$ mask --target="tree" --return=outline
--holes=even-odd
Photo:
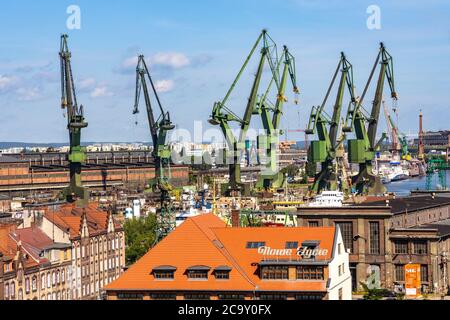
[[[156,215],[150,213],[147,217],[143,217],[130,219],[126,220],[124,225],[124,229],[126,236],[126,264],[131,265],[144,255],[150,248],[154,242],[155,238],[156,230]]]

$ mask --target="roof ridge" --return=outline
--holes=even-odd
[[[211,240],[210,241],[214,248],[221,253],[224,258],[232,264],[243,278],[253,286],[257,285],[250,279],[246,273],[242,268],[236,261],[229,251],[225,249],[225,247],[218,237],[216,233],[211,228],[208,229],[214,234],[215,238]],[[206,238],[210,239],[210,238],[199,225],[194,221],[197,219],[192,219],[192,220],[195,225]],[[211,241],[216,240],[218,241],[222,244],[223,248],[219,248]],[[219,219],[218,217],[214,215],[215,217]]]

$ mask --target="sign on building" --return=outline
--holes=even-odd
[[[420,278],[421,280],[420,273],[420,264],[406,264],[404,268],[405,268],[405,292],[407,296],[416,297],[420,294],[420,285],[421,287]]]

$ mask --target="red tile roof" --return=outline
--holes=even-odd
[[[247,241],[263,241],[272,248],[284,249],[286,241],[297,241],[300,247],[303,241],[312,240],[320,240],[320,249],[328,249],[328,254],[320,259],[325,260],[330,259],[334,242],[335,228],[331,227],[307,228],[303,227],[289,228],[272,228],[268,227],[248,228],[230,228],[220,219],[212,214],[205,214],[188,219],[175,230],[148,252],[117,279],[107,286],[106,290],[118,291],[127,290],[169,290],[186,291],[190,290],[251,291],[257,290],[306,291],[326,291],[326,280],[310,281],[262,281],[256,273],[257,265],[264,257],[255,249],[246,249]],[[226,266],[231,267],[230,280],[221,280],[209,275],[208,280],[194,280],[188,279],[185,273],[187,268],[199,265],[208,266],[212,270],[219,266]],[[174,280],[156,280],[151,273],[153,268],[165,265],[173,266],[177,268],[174,274]],[[293,250],[292,259],[300,259]]]
[[[80,235],[80,230],[82,223],[82,219],[83,215],[86,215],[89,233],[93,235],[108,231],[107,230],[108,226],[108,213],[98,208],[97,203],[91,203],[85,208],[78,207],[74,204],[68,204],[61,206],[59,210],[55,211],[46,211],[44,215],[49,220],[62,229],[68,231],[71,237],[76,237]],[[113,222],[116,230],[122,229],[121,225],[116,221]]]

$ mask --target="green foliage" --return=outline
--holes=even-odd
[[[298,166],[294,164],[290,164],[282,169],[281,172],[284,175],[286,172],[288,175],[288,177],[295,177],[297,174],[299,170],[299,168]]]
[[[384,297],[387,297],[390,292],[389,290],[381,288],[377,288],[369,289],[366,283],[362,282],[360,282],[360,284],[363,288],[365,293],[363,297],[366,300],[380,300]]]
[[[141,257],[148,251],[154,242],[155,238],[156,230],[156,217],[154,214],[150,214],[146,217],[143,217],[130,219],[126,221],[124,225],[124,229],[126,237],[126,264],[130,265],[137,261]]]
[[[306,164],[305,170],[307,178],[308,177],[314,177],[316,173],[316,169],[317,167],[316,163],[312,162],[313,161],[308,161]]]

